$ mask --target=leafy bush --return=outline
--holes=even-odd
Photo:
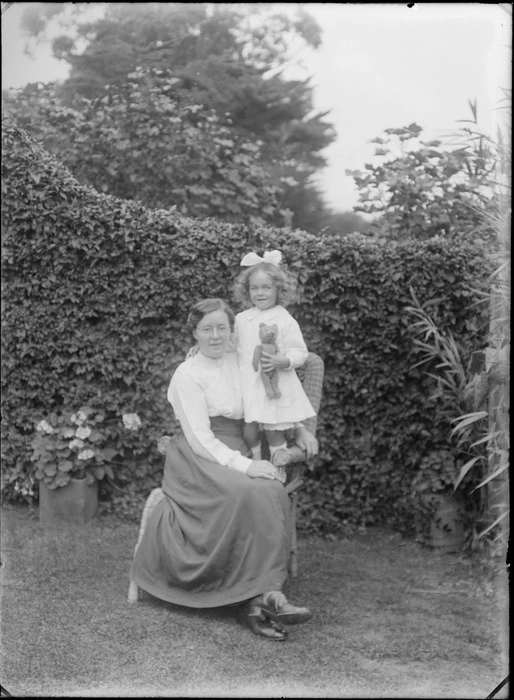
[[[72,107],[63,106],[58,99],[54,85],[30,85],[12,94],[6,102],[6,112],[15,114],[20,124],[66,165],[82,183],[94,186],[98,191],[141,202],[151,208],[177,208],[181,213],[197,217],[213,216],[226,221],[268,221],[281,216],[277,199],[281,191],[263,165],[261,149],[262,142],[243,137],[234,130],[227,118],[221,119],[214,111],[198,104],[180,105],[175,88],[176,79],[169,76],[165,70],[138,70],[129,75],[123,89],[116,87],[103,97],[92,100],[77,97]]]
[[[401,239],[408,235],[421,241],[436,236],[467,238],[490,246],[495,237],[494,230],[484,213],[497,212],[498,201],[494,195],[495,171],[497,164],[497,150],[492,140],[468,126],[462,128],[455,134],[442,140],[423,141],[420,137],[423,128],[414,123],[406,127],[386,129],[382,135],[372,140],[377,146],[375,150],[376,162],[365,164],[365,171],[347,171],[354,179],[359,191],[359,204],[354,210],[378,215],[370,226],[379,236],[391,239]],[[473,120],[465,120],[473,126],[477,120],[476,103],[470,102]]]
[[[144,495],[161,481],[162,459],[156,448],[158,437],[177,428],[165,394],[171,374],[192,342],[184,326],[189,305],[207,295],[229,298],[243,253],[281,248],[290,270],[298,275],[303,300],[290,310],[300,323],[309,348],[323,357],[325,364],[324,394],[318,425],[321,452],[302,492],[300,525],[312,531],[328,531],[382,521],[404,522],[401,501],[424,454],[450,446],[449,425],[437,402],[426,406],[434,381],[418,368],[413,368],[412,336],[405,308],[410,302],[409,287],[428,305],[441,328],[449,328],[469,352],[480,348],[485,330],[474,303],[488,273],[482,249],[465,242],[442,240],[385,244],[357,234],[344,238],[328,235],[317,237],[301,231],[222,223],[213,219],[196,220],[101,194],[76,182],[71,173],[15,126],[7,124],[3,128],[4,307],[2,409],[4,493],[14,498],[14,483],[24,479],[28,469],[30,440],[41,415],[87,404],[118,414],[136,412],[143,422],[134,447],[114,469],[116,487]],[[124,445],[123,426],[112,437],[114,448]]]

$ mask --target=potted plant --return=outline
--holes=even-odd
[[[463,547],[465,536],[465,512],[460,497],[454,493],[454,485],[458,477],[461,467],[458,459],[453,452],[447,449],[438,449],[431,452],[421,459],[418,471],[412,482],[412,491],[414,510],[414,519],[417,541],[430,546],[444,552],[453,552],[458,551]]]
[[[39,520],[45,525],[64,522],[83,524],[92,519],[96,513],[98,505],[98,481],[107,476],[113,478],[112,461],[118,451],[109,445],[108,420],[105,412],[85,406],[74,412],[51,413],[36,425],[36,433],[31,442],[32,451],[31,460],[34,464],[31,477],[39,483]],[[122,417],[124,427],[129,430],[138,430],[142,423],[136,413],[126,413]]]
[[[441,426],[441,417],[448,428],[447,436],[434,427],[433,443],[446,436],[448,448],[429,452],[420,465],[413,486],[417,504],[416,512],[417,529],[423,527],[425,533],[417,536],[423,541],[433,536],[427,534],[427,508],[439,519],[441,526],[435,530],[448,532],[453,529],[455,540],[460,539],[460,531],[464,528],[471,537],[484,507],[483,500],[476,491],[480,484],[480,474],[472,470],[473,465],[480,463],[487,452],[484,439],[471,423],[467,413],[472,407],[476,377],[468,368],[475,352],[454,337],[451,331],[441,330],[410,288],[413,305],[404,308],[411,318],[410,329],[413,335],[413,352],[421,358],[411,368],[423,367],[423,372],[434,384],[434,390],[427,398],[439,420],[434,425]],[[442,525],[448,513],[458,511],[460,525]],[[455,423],[469,430],[457,437]],[[459,549],[460,545],[448,543],[447,547]],[[465,511],[466,523],[462,517]],[[440,514],[443,507],[444,517]],[[441,542],[439,546],[446,546]]]

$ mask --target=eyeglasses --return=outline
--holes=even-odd
[[[230,327],[225,325],[221,325],[219,326],[215,326],[197,327],[197,332],[204,336],[212,336],[214,335],[221,336],[230,334]]]

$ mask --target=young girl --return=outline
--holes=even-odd
[[[270,449],[270,460],[278,467],[288,462],[285,432],[303,420],[316,415],[295,372],[306,361],[308,353],[299,325],[284,307],[294,298],[294,280],[279,266],[283,255],[277,250],[264,253],[262,258],[255,253],[246,254],[240,264],[245,268],[236,280],[234,295],[237,301],[252,307],[236,315],[234,331],[240,367],[245,419],[245,439],[252,452],[253,459],[260,459],[260,427],[264,430]],[[259,369],[267,372],[278,370],[278,391],[275,398],[268,398],[260,373],[253,366],[254,350],[261,342],[258,328],[261,323],[277,326],[277,354],[261,353]],[[285,469],[281,469],[281,477],[285,481]]]

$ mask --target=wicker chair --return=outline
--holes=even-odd
[[[298,491],[303,484],[302,475],[305,468],[305,461],[294,462],[288,466],[288,476],[285,487],[291,499],[292,517],[291,547],[289,567],[289,573],[292,578],[296,578],[298,574],[297,545],[297,513]],[[307,361],[297,372],[305,392],[317,414],[321,403],[324,372],[324,363],[320,356],[309,352]],[[316,436],[317,422],[317,415],[302,422],[312,434]]]
[[[292,518],[291,523],[291,549],[289,567],[289,574],[293,579],[298,576],[297,544],[297,530],[296,532],[298,492],[303,483],[302,474],[305,467],[305,461],[300,462],[294,462],[287,466],[288,475],[285,488],[291,499]],[[318,414],[321,401],[324,367],[322,359],[318,355],[309,352],[307,361],[297,372],[306,393],[314,409]],[[151,491],[147,499],[143,510],[135,553],[143,537],[149,517],[156,506],[164,496],[162,488],[156,488]],[[131,580],[129,585],[128,602],[137,602],[139,598],[139,587]],[[317,416],[304,421],[304,424],[311,433],[315,435],[317,424]]]

